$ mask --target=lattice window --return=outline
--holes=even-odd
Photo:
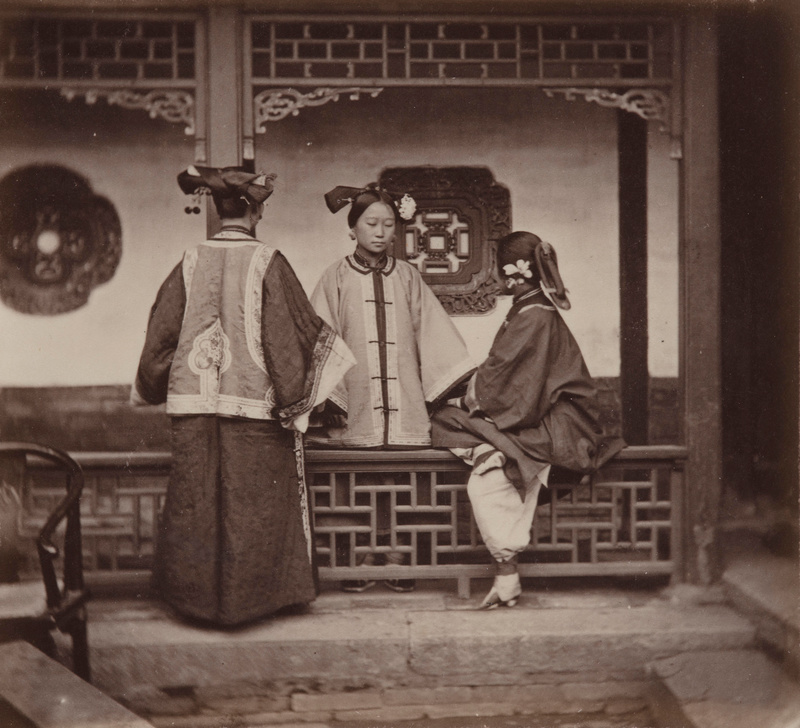
[[[544,19],[536,21],[428,20],[416,22],[334,19],[280,21],[258,16],[251,20],[252,72],[254,83],[299,82],[310,79],[332,83],[337,80],[379,80],[383,84],[439,79],[447,82],[546,83],[582,80],[623,83],[671,79],[672,25],[668,20],[583,20],[572,22]]]
[[[469,223],[461,219],[457,210],[428,209],[418,212],[413,220],[404,224],[405,259],[416,266],[422,274],[457,274],[470,259],[475,247],[474,235],[470,230]]]
[[[379,182],[384,188],[413,196],[418,205],[414,219],[405,223],[398,239],[403,242],[395,248],[395,254],[417,267],[448,313],[470,315],[485,313],[494,308],[499,289],[493,275],[495,242],[511,230],[511,211],[509,190],[496,182],[488,169],[480,167],[455,167],[443,168],[425,166],[387,169],[382,172]]]
[[[103,17],[43,17],[0,19],[0,85],[9,85],[13,82],[133,81],[195,80],[196,73],[195,22],[191,20],[174,20]]]
[[[88,573],[103,574],[137,571],[151,568],[157,533],[158,514],[163,504],[166,491],[166,474],[151,475],[144,469],[132,476],[118,468],[85,469],[86,478],[81,504],[81,520],[84,555],[84,568]],[[32,543],[49,515],[55,508],[64,494],[63,483],[52,485],[50,473],[38,473],[23,494],[24,519],[21,536]],[[26,566],[30,569],[36,561],[31,555]]]

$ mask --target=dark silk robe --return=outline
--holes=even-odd
[[[596,387],[589,373],[577,343],[559,313],[542,292],[514,303],[497,335],[486,360],[478,367],[470,387],[472,398],[470,411],[447,405],[434,414],[432,421],[432,440],[435,447],[472,447],[483,442],[491,443],[508,457],[507,473],[518,486],[530,483],[546,463],[580,473],[591,473],[623,448],[625,443],[619,438],[606,436],[598,423],[599,410]]]

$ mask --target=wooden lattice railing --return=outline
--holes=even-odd
[[[431,450],[378,452],[309,450],[306,454],[306,472],[315,527],[316,551],[323,581],[366,578],[390,578],[458,579],[460,595],[469,594],[469,579],[489,575],[489,558],[474,524],[466,492],[467,467],[447,451]],[[682,572],[681,529],[684,448],[675,446],[628,447],[594,476],[591,483],[571,484],[553,483],[535,518],[531,547],[522,555],[520,571],[525,576],[671,575],[679,579]],[[89,582],[123,583],[149,578],[157,530],[157,515],[165,494],[170,462],[170,453],[83,453],[72,454],[82,467],[86,478],[82,507],[85,572]],[[47,465],[42,463],[24,489],[23,535],[34,533],[61,491],[48,485]],[[402,554],[403,565],[383,565],[380,556],[392,552]],[[359,565],[368,552],[379,556],[375,565]]]

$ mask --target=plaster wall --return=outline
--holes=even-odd
[[[347,99],[303,111],[297,116],[273,123],[256,140],[256,168],[278,173],[277,187],[259,229],[259,237],[284,251],[309,294],[324,268],[351,250],[344,211],[331,216],[321,197],[336,184],[360,185],[377,179],[383,167],[433,164],[486,166],[511,193],[513,228],[533,231],[554,244],[574,308],[564,314],[595,376],[612,377],[619,375],[619,312],[617,230],[616,112],[587,103],[550,99],[537,90],[387,89],[376,98]],[[182,126],[148,118],[145,112],[68,102],[55,95],[41,93],[1,99],[0,177],[19,166],[37,163],[59,163],[87,177],[96,193],[109,197],[121,217],[124,253],[114,278],[93,292],[86,307],[54,317],[25,315],[0,305],[0,388],[120,384],[132,380],[142,343],[148,312],[160,284],[186,248],[205,237],[205,215],[185,215],[186,201],[175,184],[175,174],[194,160],[194,139],[183,134]],[[675,163],[669,159],[665,134],[650,132],[650,367],[652,376],[677,375],[677,189]],[[491,315],[455,318],[476,360],[484,356],[508,306],[506,297]]]

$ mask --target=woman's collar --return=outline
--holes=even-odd
[[[542,292],[541,286],[539,286],[534,289],[527,292],[519,296],[514,296],[513,304],[516,304],[528,299]]]
[[[364,268],[368,268],[371,270],[382,270],[388,266],[390,258],[385,252],[380,258],[380,259],[373,264],[364,257],[356,250],[353,254],[354,261]]]

